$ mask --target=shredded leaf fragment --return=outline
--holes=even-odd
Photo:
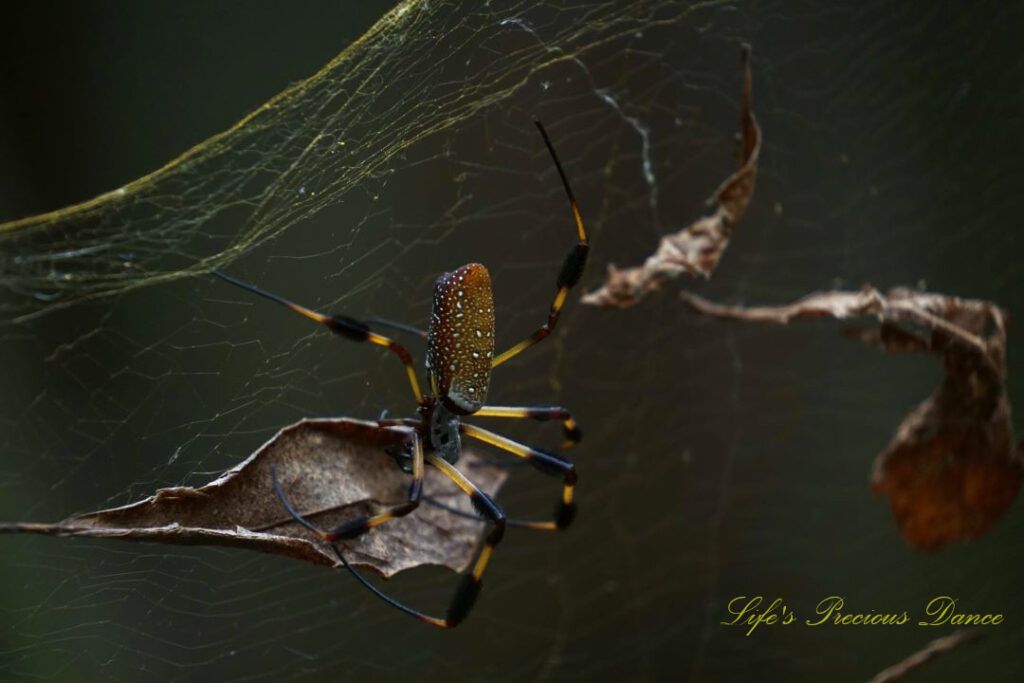
[[[609,308],[627,308],[637,303],[646,295],[661,288],[663,284],[684,274],[708,278],[716,267],[736,227],[742,219],[754,192],[761,141],[761,132],[752,110],[752,77],[749,63],[750,47],[744,44],[741,55],[744,78],[740,101],[739,169],[725,180],[708,201],[717,204],[716,213],[701,218],[680,231],[663,237],[656,251],[642,266],[624,269],[609,264],[606,282],[598,289],[583,296],[582,303]]]
[[[927,351],[943,357],[945,374],[938,388],[904,418],[891,441],[875,460],[872,482],[874,491],[889,496],[892,512],[905,539],[916,547],[931,551],[952,542],[979,538],[1005,513],[1018,491],[1024,466],[1024,452],[1015,442],[1006,387],[1006,313],[993,303],[896,288],[885,295],[868,286],[860,292],[818,292],[786,306],[748,308],[717,305],[687,292],[682,298],[703,315],[755,322],[786,324],[792,319],[826,317],[843,320],[870,315],[880,322],[879,328],[854,331],[858,338],[890,352]]]
[[[379,512],[386,506],[405,500],[410,480],[386,450],[403,447],[405,428],[383,428],[374,423],[344,418],[306,419],[283,429],[240,464],[205,486],[161,488],[152,496],[130,505],[72,516],[55,524],[27,523],[2,523],[0,532],[20,532],[119,539],[186,545],[225,545],[272,553],[329,566],[341,565],[330,547],[290,518],[271,487],[270,467],[275,465],[281,485],[297,510],[322,528],[332,528],[347,518]],[[442,565],[460,573],[467,568],[482,537],[485,523],[451,513],[436,505],[423,505],[406,517],[395,519],[356,539],[338,544],[351,563],[387,576],[420,565]],[[423,491],[434,500],[472,515],[474,510],[465,495],[444,475],[428,467]],[[466,451],[460,463],[484,492],[495,496],[507,474]]]

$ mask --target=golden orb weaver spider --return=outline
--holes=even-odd
[[[378,319],[359,320],[343,315],[326,316],[216,270],[212,273],[230,283],[271,300],[323,325],[351,341],[367,341],[394,351],[404,364],[417,405],[418,418],[377,420],[380,427],[411,427],[409,450],[395,456],[403,470],[413,475],[406,501],[375,515],[351,519],[327,532],[301,516],[290,503],[271,468],[272,484],[285,510],[297,522],[330,544],[342,564],[359,582],[390,605],[429,624],[451,629],[468,615],[482,588],[482,575],[507,525],[546,530],[564,529],[572,522],[576,509],[573,498],[577,475],[573,464],[561,455],[524,445],[490,431],[461,422],[461,417],[475,416],[562,421],[567,440],[559,449],[566,449],[581,440],[581,432],[568,411],[560,407],[510,407],[485,405],[491,370],[541,341],[554,329],[569,291],[582,276],[590,247],[578,206],[556,152],[541,122],[535,121],[565,188],[578,232],[578,243],[566,256],[556,283],[557,290],[546,323],[526,339],[494,357],[494,309],[490,275],[485,266],[474,262],[442,275],[436,281],[428,332],[405,325]],[[470,571],[460,580],[444,618],[435,617],[410,607],[384,593],[350,565],[335,541],[355,538],[392,519],[410,514],[423,498],[424,465],[432,465],[453,481],[469,498],[475,510],[493,525]],[[508,520],[497,503],[484,493],[455,466],[461,454],[461,435],[479,440],[523,458],[543,474],[562,477],[564,487],[551,521]],[[370,331],[370,323],[416,333],[427,339],[426,369],[432,393],[423,395],[409,351],[393,340]]]

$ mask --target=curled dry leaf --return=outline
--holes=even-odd
[[[708,202],[717,202],[717,209],[714,214],[701,218],[679,232],[663,237],[656,251],[642,266],[624,269],[609,265],[606,282],[598,289],[583,296],[582,303],[609,308],[624,308],[634,305],[647,294],[660,288],[663,284],[684,274],[708,278],[716,267],[728,244],[734,230],[743,217],[754,191],[761,140],[761,133],[752,109],[752,79],[749,61],[751,47],[744,45],[741,54],[744,78],[740,102],[740,130],[739,169],[722,183]]]
[[[857,337],[891,352],[928,351],[943,357],[945,373],[939,388],[905,417],[890,443],[876,459],[872,479],[873,490],[889,496],[892,512],[906,540],[919,548],[932,550],[954,541],[975,539],[983,534],[1010,506],[1020,485],[1024,458],[1015,442],[1006,389],[1006,313],[989,302],[897,289],[884,295],[869,286],[860,292],[829,292],[812,294],[794,303],[776,307],[733,307],[714,304],[688,293],[682,296],[694,309],[706,315],[748,321],[784,324],[796,318],[828,317],[843,320],[869,315],[881,321],[879,329],[857,330]]]
[[[126,506],[77,515],[55,524],[9,523],[0,525],[0,531],[96,537],[187,545],[226,545],[279,554],[331,567],[340,564],[329,546],[288,517],[271,486],[270,466],[275,466],[283,489],[298,511],[322,528],[331,528],[346,519],[383,510],[384,506],[405,500],[410,480],[385,449],[402,447],[406,428],[383,428],[371,422],[337,418],[304,420],[283,429],[247,459],[212,482],[199,488],[179,487],[158,490],[154,496]],[[405,569],[427,564],[442,565],[461,572],[468,566],[482,536],[484,524],[432,505],[421,505],[412,515],[390,521],[357,539],[339,544],[349,561],[388,577]],[[423,490],[432,500],[474,514],[466,496],[442,473],[428,467]],[[486,494],[496,495],[507,474],[466,452],[459,464]]]

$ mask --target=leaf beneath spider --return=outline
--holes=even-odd
[[[679,231],[662,238],[656,251],[640,266],[622,269],[609,264],[607,279],[600,288],[584,295],[580,301],[585,304],[609,308],[626,308],[634,305],[647,295],[661,288],[665,283],[683,274],[708,278],[717,266],[735,229],[743,218],[754,191],[762,135],[752,109],[752,77],[749,63],[750,46],[744,45],[741,53],[743,80],[740,102],[740,120],[738,160],[739,168],[722,183],[708,202],[718,204],[715,213],[701,218]]]
[[[1024,461],[1020,448],[1015,443],[1006,388],[1006,343],[1005,312],[989,302],[897,289],[884,295],[868,286],[860,292],[825,292],[810,295],[792,304],[774,307],[734,307],[718,305],[687,293],[682,296],[694,309],[706,315],[748,321],[786,324],[792,319],[826,317],[843,320],[870,315],[882,323],[877,329],[857,330],[856,337],[890,352],[927,351],[943,357],[945,373],[940,387],[905,417],[888,446],[876,457],[872,479],[873,490],[889,497],[892,512],[905,539],[918,548],[933,550],[952,542],[978,538],[1008,510],[1020,486]]]
[[[402,449],[405,431],[401,428],[382,428],[371,422],[338,418],[304,420],[285,428],[244,461],[206,486],[159,489],[154,495],[131,505],[73,516],[57,524],[11,523],[0,525],[0,531],[108,538],[186,545],[223,545],[274,553],[329,566],[340,565],[331,547],[288,517],[271,486],[270,466],[274,464],[284,491],[298,511],[322,528],[330,528],[351,517],[374,513],[405,499],[410,480],[385,449]],[[433,505],[422,504],[411,515],[391,521],[354,540],[339,543],[348,561],[386,576],[420,565],[442,565],[460,573],[468,567],[486,526]],[[439,471],[428,467],[425,473],[424,495],[444,504],[475,515],[465,495]],[[465,450],[459,465],[485,493],[495,496],[507,474]]]

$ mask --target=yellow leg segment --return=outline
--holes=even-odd
[[[542,473],[555,476],[561,475],[563,479],[563,488],[561,497],[556,507],[554,519],[550,521],[529,521],[525,522],[515,521],[514,525],[532,529],[549,530],[564,529],[573,521],[575,514],[574,491],[577,480],[576,470],[573,464],[560,456],[521,444],[508,438],[472,425],[462,423],[459,430],[468,436],[502,449],[526,460]]]

